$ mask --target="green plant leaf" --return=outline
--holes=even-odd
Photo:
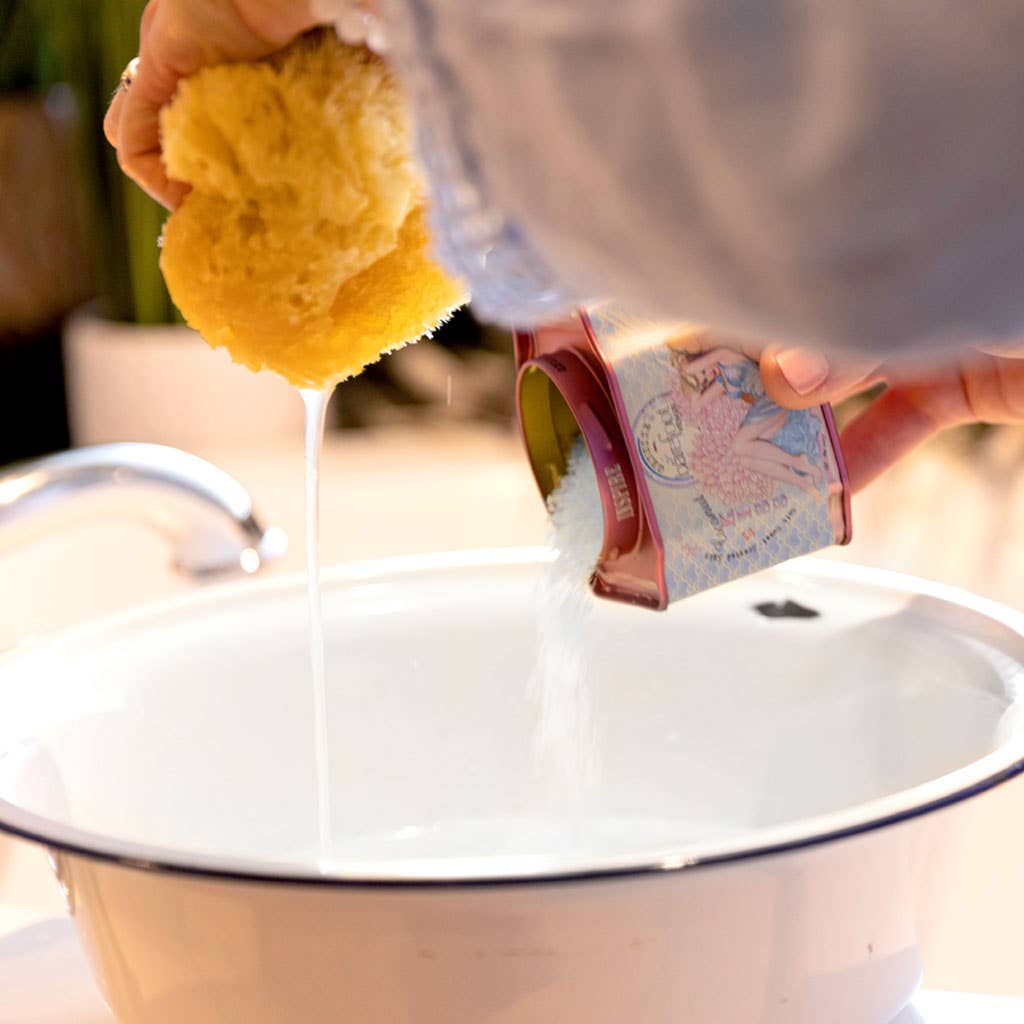
[[[70,87],[76,111],[76,172],[84,234],[90,254],[104,315],[124,322],[157,323],[176,322],[176,315],[159,270],[158,238],[167,212],[124,177],[102,132],[103,116],[125,65],[137,53],[139,25],[146,0],[34,0],[46,51],[62,81]]]

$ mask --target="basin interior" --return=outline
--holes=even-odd
[[[198,867],[340,877],[473,878],[646,865],[669,852],[719,848],[779,826],[878,801],[968,766],[1010,742],[1024,646],[1015,630],[956,603],[843,571],[795,565],[736,582],[657,613],[597,601],[567,635],[583,684],[537,678],[538,620],[550,612],[543,597],[544,564],[524,560],[483,564],[435,563],[358,578],[327,576],[323,591],[327,641],[332,843],[319,848],[305,589],[302,580],[209,592],[196,600],[83,628],[9,656],[0,665],[0,820],[53,840]],[[790,600],[817,616],[768,618],[754,606]],[[544,634],[549,645],[561,636],[547,617]]]

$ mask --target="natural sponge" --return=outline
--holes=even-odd
[[[463,287],[430,259],[423,190],[411,153],[408,118],[400,89],[381,60],[365,49],[347,46],[326,30],[303,38],[266,61],[206,68],[182,83],[160,120],[167,175],[193,187],[164,229],[161,266],[172,297],[189,323],[212,345],[225,347],[235,360],[256,370],[269,367],[299,386],[320,387],[356,374],[385,353],[427,334],[467,299]]]

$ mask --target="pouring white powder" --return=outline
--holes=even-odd
[[[599,772],[588,661],[589,641],[595,599],[588,584],[600,553],[604,532],[603,511],[594,468],[582,438],[578,438],[569,458],[567,471],[547,502],[551,520],[551,543],[556,554],[541,584],[538,600],[538,657],[529,690],[539,709],[534,758],[550,798],[566,804],[569,811],[579,808],[583,794],[596,780]]]
[[[567,583],[573,584],[573,589],[590,594],[588,581],[596,565],[601,549],[604,533],[604,515],[594,467],[585,444],[578,436],[568,459],[567,471],[547,501],[553,532],[553,541],[557,556],[556,561]]]

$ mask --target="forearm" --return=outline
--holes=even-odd
[[[1009,336],[1024,329],[1024,293],[1019,286],[1024,245],[1024,144],[1019,113],[1024,101],[1018,42],[1024,29],[1024,5],[1002,0],[966,7],[951,0],[830,0],[808,5],[769,0],[754,5],[705,0],[579,0],[532,6],[529,18],[513,0],[430,0],[431,17],[406,44],[396,22],[411,23],[412,0],[381,0],[381,8],[396,24],[396,54],[415,68],[410,83],[433,71],[460,115],[455,125],[470,180],[512,227],[509,237],[525,237],[576,297],[608,296],[671,318],[709,323],[743,337],[894,350],[916,345],[953,346],[964,336]],[[504,320],[519,319],[506,299],[508,285],[496,278],[470,282],[479,301]],[[467,257],[465,267],[483,278],[489,264]]]

